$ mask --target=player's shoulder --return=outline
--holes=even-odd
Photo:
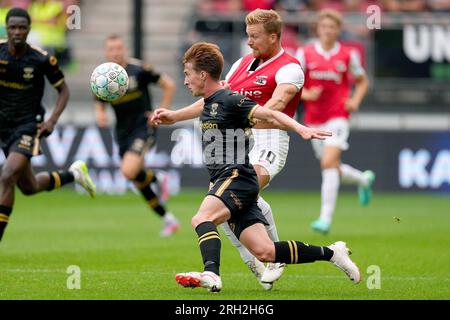
[[[145,64],[144,63],[142,60],[135,58],[130,57],[129,59],[128,57],[127,64],[133,66],[141,67]]]
[[[147,71],[153,70],[153,68],[151,64],[147,63],[140,59],[134,58],[128,58],[127,65],[128,63],[128,66],[134,67],[134,68]]]
[[[298,59],[285,51],[283,55],[282,56],[284,60],[284,64],[286,65],[291,64],[296,64],[300,65],[300,63]]]
[[[230,106],[234,104],[239,100],[239,96],[240,96],[238,93],[231,90],[225,89],[219,89],[214,95],[214,101],[220,103],[226,107],[226,106]]]
[[[256,104],[252,100],[245,96],[235,91],[229,90],[223,90],[222,96],[223,98],[225,108],[226,107],[233,108],[237,106],[239,107],[249,103]]]
[[[338,42],[339,46],[338,55],[342,57],[350,57],[355,50],[352,46],[345,44],[341,42]]]
[[[309,52],[307,53],[314,52],[315,52],[315,43],[310,43],[308,44],[307,44],[301,47],[301,48],[303,51],[304,52]]]
[[[29,45],[29,50],[28,54],[33,58],[35,58],[42,63],[49,63],[53,66],[57,65],[58,62],[56,57],[52,55],[51,55],[45,50],[38,46],[34,45]]]
[[[40,47],[35,45],[31,45],[31,43],[29,46],[30,50],[29,50],[31,54],[33,54],[43,59],[46,59],[49,55],[47,51]]]

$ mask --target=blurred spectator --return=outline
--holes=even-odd
[[[344,6],[343,1],[339,0],[310,0],[312,9],[315,10],[321,10],[326,8],[331,9],[338,10],[336,11],[343,12],[344,10]]]
[[[5,21],[7,13],[12,6],[12,1],[10,0],[0,0],[0,39],[2,38],[6,38],[7,35],[6,30],[6,23]]]
[[[285,13],[293,13],[301,11],[304,11],[309,9],[309,0],[276,0],[274,6],[275,10],[282,14]]]
[[[294,56],[301,45],[299,39],[298,31],[296,26],[285,25],[282,32],[281,43],[281,45],[286,52]]]
[[[363,12],[365,13],[368,6],[372,4],[376,4],[377,3],[376,1],[356,0],[345,0],[343,1],[344,5],[344,11],[347,12]]]
[[[66,12],[62,1],[52,0],[33,0],[28,10],[32,19],[32,30],[36,33],[38,41],[38,45],[42,46],[48,52],[56,56],[61,66],[67,66],[70,61],[70,53],[67,45],[66,36]]]
[[[24,9],[27,9],[29,6],[31,2],[31,0],[13,0],[9,2],[13,3],[11,5],[11,7],[16,7]]]
[[[385,11],[394,12],[419,12],[428,11],[427,1],[425,0],[381,0],[381,2],[382,6]]]
[[[238,12],[241,8],[241,0],[202,0],[197,4],[197,9],[199,13],[204,14],[211,13],[211,12],[219,14],[230,14]]]
[[[245,11],[250,12],[256,9],[273,9],[275,0],[242,0],[242,9]]]
[[[427,3],[428,6],[430,10],[434,11],[449,12],[450,12],[450,0],[428,0]]]

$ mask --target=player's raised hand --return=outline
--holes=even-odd
[[[324,130],[313,128],[308,127],[304,127],[300,132],[298,132],[301,137],[306,140],[309,140],[314,139],[323,140],[327,138],[332,136],[332,132]]]
[[[155,110],[154,111],[152,116],[150,119],[151,124],[157,126],[162,124],[166,125],[170,125],[176,122],[176,120],[174,116],[174,111],[169,110],[164,108],[160,108]]]

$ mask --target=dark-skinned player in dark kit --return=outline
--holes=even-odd
[[[13,8],[8,13],[6,17],[7,40],[0,43],[0,143],[6,159],[3,165],[0,176],[0,240],[3,235],[13,210],[15,189],[16,185],[24,195],[31,195],[44,191],[50,191],[72,182],[77,182],[93,197],[97,189],[89,176],[87,165],[82,161],[75,161],[68,170],[34,173],[31,166],[31,158],[39,153],[39,140],[51,134],[69,99],[69,90],[58,64],[57,59],[38,47],[29,45],[26,41],[31,25],[31,19],[26,10],[18,8]],[[41,102],[44,92],[45,76],[58,92],[56,105],[51,115],[45,119],[45,111]]]

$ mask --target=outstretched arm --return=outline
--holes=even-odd
[[[296,87],[292,84],[285,83],[287,84],[281,84],[277,86],[271,98],[265,103],[264,108],[265,108],[277,111],[283,111],[287,105],[298,92]],[[259,122],[253,127],[257,129],[262,129],[273,128],[275,127],[271,126],[264,122]]]
[[[333,134],[328,131],[312,128],[307,127],[302,125],[288,116],[281,112],[268,109],[263,107],[257,106],[253,113],[253,118],[264,121],[263,122],[272,124],[276,128],[287,131],[293,131],[300,135],[304,140],[316,139],[323,140],[327,137],[331,136]]]
[[[186,107],[176,110],[168,110],[164,108],[160,108],[155,110],[152,117],[150,121],[155,125],[159,125],[163,124],[166,125],[170,125],[180,121],[182,121],[196,118],[200,116],[204,106],[204,101],[205,100],[201,99]]]

